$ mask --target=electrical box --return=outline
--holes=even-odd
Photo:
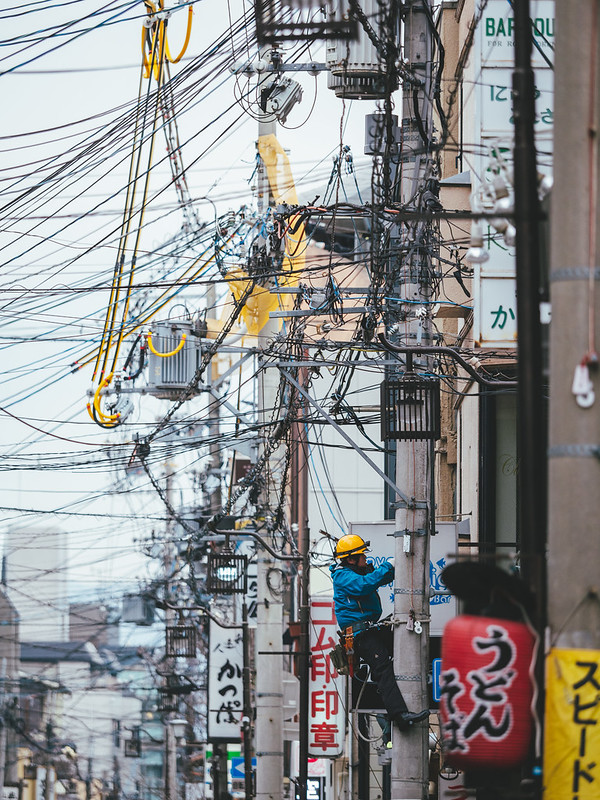
[[[185,388],[186,389],[194,378],[201,361],[201,341],[194,329],[192,322],[166,322],[154,323],[150,332],[148,346],[148,393],[157,398],[175,400]],[[203,390],[204,386],[200,384],[193,393],[196,394]]]
[[[386,125],[385,114],[379,113],[365,115],[365,142],[364,151],[365,155],[382,155],[385,151],[387,130]],[[398,119],[397,115],[392,115],[392,155],[396,155],[398,150],[398,142],[400,138],[400,132],[398,126]]]
[[[155,603],[153,599],[147,595],[140,595],[128,594],[123,596],[121,620],[123,622],[132,623],[143,626],[148,626],[152,625],[154,621]]]

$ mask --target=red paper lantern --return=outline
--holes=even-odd
[[[479,769],[517,766],[526,759],[532,731],[532,712],[533,683],[530,674],[534,651],[535,638],[525,624],[494,618],[461,615],[452,620],[445,626],[442,644],[442,660],[440,682],[440,709],[442,745],[446,763],[461,769]]]

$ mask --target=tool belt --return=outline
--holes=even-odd
[[[355,637],[368,630],[384,630],[392,627],[392,623],[391,618],[386,618],[377,622],[367,621],[357,623],[337,632],[341,642],[330,651],[330,658],[333,665],[340,675],[354,675],[354,641]]]
[[[338,631],[340,642],[330,653],[330,657],[333,665],[339,674],[354,676],[354,641],[355,637],[368,630],[383,630],[392,626],[391,619],[387,618],[377,622],[366,621],[349,626],[342,630]]]
[[[330,657],[333,664],[339,674],[353,676],[354,672],[354,647],[353,649],[354,636],[353,625],[341,631],[337,631],[340,641],[330,653]]]

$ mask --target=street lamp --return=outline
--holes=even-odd
[[[208,554],[207,585],[207,591],[223,595],[241,594],[245,595],[247,591],[247,556],[236,554],[226,548],[217,553],[213,552]]]
[[[440,436],[440,386],[437,378],[419,376],[412,372],[407,372],[401,379],[386,379],[381,385],[381,440],[437,440]]]
[[[187,720],[182,718],[176,718],[174,719],[170,719],[168,723],[172,730],[175,739],[179,742],[185,738],[186,728],[188,724]]]

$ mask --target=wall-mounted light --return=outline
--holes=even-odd
[[[470,246],[464,258],[469,264],[479,264],[484,263],[489,260],[490,256],[488,251],[485,247],[484,237],[482,223],[478,220],[473,220],[471,228],[471,233]]]

